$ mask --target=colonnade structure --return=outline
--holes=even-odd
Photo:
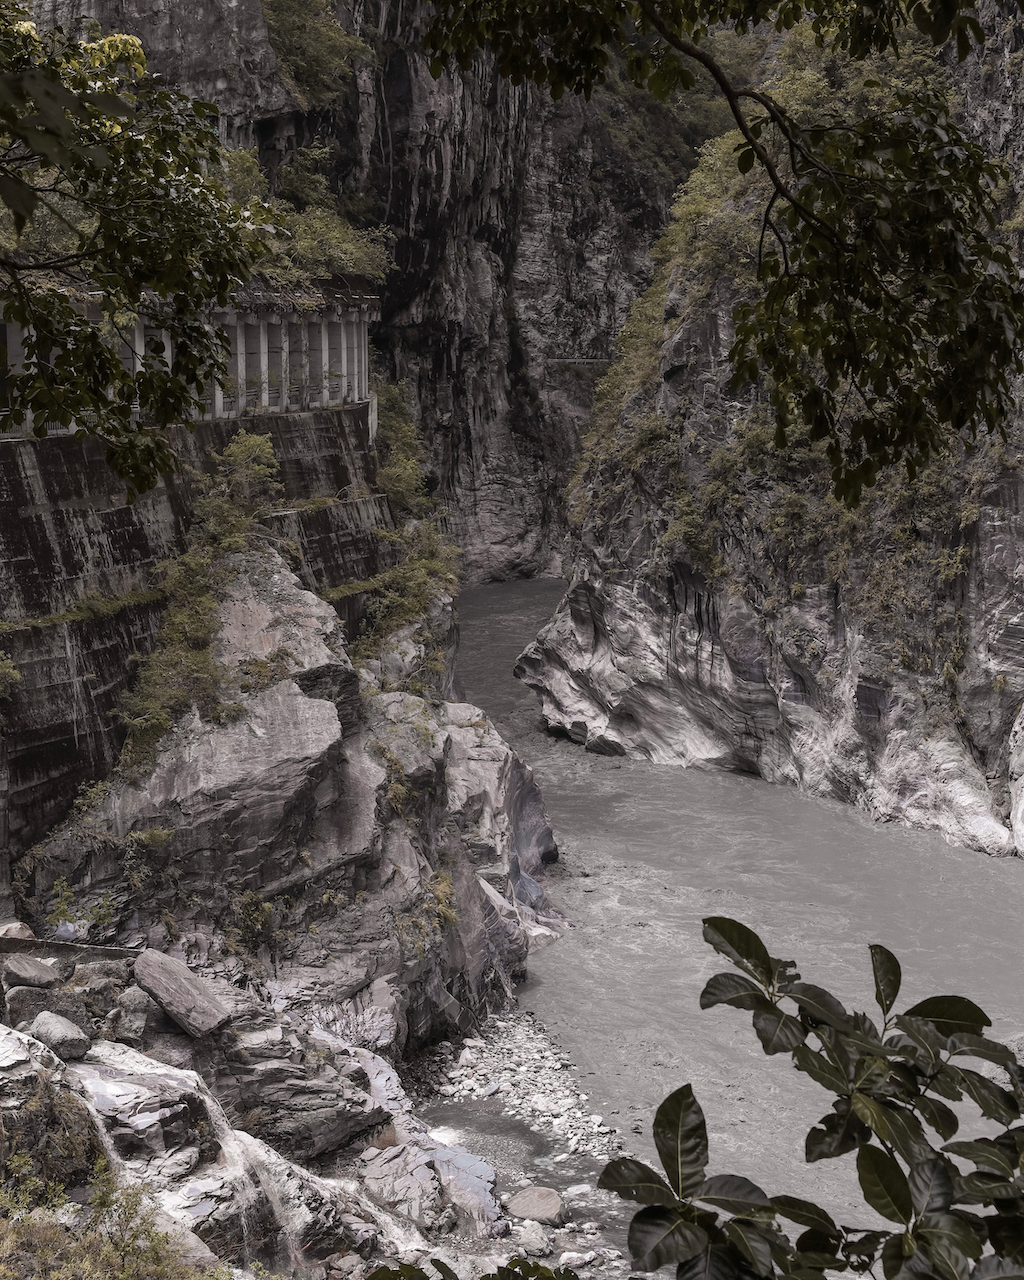
[[[339,286],[320,281],[315,292],[302,297],[250,288],[236,294],[230,307],[212,311],[209,321],[225,330],[230,341],[227,376],[207,393],[200,419],[208,420],[359,404],[372,401],[369,385],[368,324],[379,319],[379,298],[355,279]],[[173,355],[167,333],[140,317],[123,346],[123,360],[136,366],[156,340],[162,343],[165,360]],[[7,366],[17,368],[22,352],[22,337],[19,325],[6,323]],[[59,433],[75,429],[47,423],[48,432]],[[5,432],[0,418],[0,435],[28,434],[28,426],[15,433]]]

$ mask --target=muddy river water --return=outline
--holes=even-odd
[[[821,1196],[851,1223],[854,1177],[849,1159],[804,1165],[803,1134],[829,1107],[829,1097],[781,1057],[765,1058],[751,1028],[749,1014],[721,1007],[702,1013],[697,998],[708,976],[727,967],[701,939],[701,920],[708,915],[732,916],[758,930],[774,955],[794,956],[805,979],[826,985],[853,1007],[874,1011],[867,943],[880,941],[900,957],[906,1003],[941,991],[974,998],[993,1018],[992,1034],[1005,1038],[1024,1032],[1024,988],[1019,957],[1024,926],[1024,859],[997,860],[945,843],[939,835],[874,823],[862,813],[747,776],[597,756],[544,732],[533,695],[511,677],[515,657],[554,610],[564,585],[555,580],[540,580],[469,589],[459,599],[462,644],[459,670],[469,700],[483,708],[536,773],[561,852],[546,887],[574,924],[561,941],[531,958],[529,979],[518,992],[520,1003],[537,1014],[578,1066],[593,1109],[621,1129],[634,1152],[651,1160],[650,1119],[659,1100],[682,1083],[691,1082],[708,1118],[712,1171],[750,1176],[770,1193]]]

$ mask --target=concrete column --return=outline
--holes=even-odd
[[[304,317],[300,317],[298,326],[300,335],[301,350],[299,354],[300,364],[300,387],[298,409],[305,409],[309,407],[310,391],[310,359],[308,335],[308,324]]]
[[[213,389],[212,415],[214,419],[223,418],[225,414],[224,405],[224,394],[223,387],[220,381],[216,379]],[[223,328],[229,332],[228,317],[220,315],[214,315],[214,327]],[[228,371],[230,375],[230,360]]]
[[[259,330],[258,364],[259,372],[259,384],[257,401],[259,405],[265,408],[269,408],[269,359],[268,336],[268,323],[265,315],[261,315],[258,320]]]
[[[358,328],[359,378],[359,387],[358,400],[361,402],[366,400],[368,395],[368,333],[366,308],[362,307],[359,312]]]
[[[289,391],[291,379],[290,350],[290,334],[288,321],[286,316],[280,316],[281,340],[280,375],[281,381],[278,406],[279,412],[286,412],[289,408]]]
[[[246,347],[245,316],[236,312],[234,319],[235,344],[234,349],[234,367],[232,371],[236,379],[238,389],[235,402],[236,406],[235,416],[242,416],[246,409]]]
[[[339,402],[343,404],[348,402],[349,398],[348,384],[350,376],[348,352],[349,344],[349,312],[342,309],[339,313],[340,325],[340,391]]]
[[[328,406],[330,401],[330,341],[329,324],[326,313],[322,313],[318,320],[320,332],[321,374],[321,387],[320,404],[322,408]]]

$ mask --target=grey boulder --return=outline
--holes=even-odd
[[[564,1220],[564,1207],[560,1196],[553,1188],[529,1187],[516,1194],[507,1205],[508,1212],[516,1217],[547,1225],[557,1225]]]
[[[190,971],[186,965],[156,950],[146,949],[135,963],[134,973],[136,984],[147,994],[184,1030],[196,1039],[217,1030],[230,1020],[232,1011],[211,983]]]
[[[38,1014],[29,1027],[28,1034],[48,1047],[60,1058],[66,1061],[73,1061],[83,1058],[90,1048],[91,1042],[89,1037],[74,1023],[56,1013],[44,1011]]]
[[[22,955],[13,955],[6,960],[3,967],[2,982],[5,990],[13,987],[22,986],[45,988],[53,987],[59,980],[59,974],[54,967],[33,957]]]

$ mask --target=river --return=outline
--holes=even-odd
[[[992,1035],[1004,1038],[1024,1032],[1024,990],[1017,965],[1024,911],[1024,859],[997,860],[946,843],[936,834],[876,823],[852,807],[818,799],[746,775],[597,756],[544,732],[534,695],[511,677],[515,658],[556,607],[564,584],[551,579],[466,589],[458,601],[462,640],[458,670],[469,700],[482,708],[535,771],[561,853],[546,882],[550,897],[569,914],[574,926],[558,943],[531,957],[529,978],[517,993],[576,1062],[595,1111],[622,1129],[633,1151],[651,1160],[650,1117],[661,1098],[684,1082],[691,1081],[708,1119],[712,1171],[750,1176],[770,1193],[822,1197],[848,1222],[858,1200],[850,1160],[803,1164],[803,1134],[829,1108],[830,1098],[782,1057],[765,1058],[750,1026],[750,1014],[721,1007],[701,1012],[698,996],[709,975],[730,967],[701,940],[701,919],[708,915],[729,915],[757,929],[773,954],[796,958],[804,978],[830,988],[849,1005],[875,1014],[867,943],[882,942],[903,962],[903,1007],[926,995],[952,991],[974,999],[993,1017]]]

